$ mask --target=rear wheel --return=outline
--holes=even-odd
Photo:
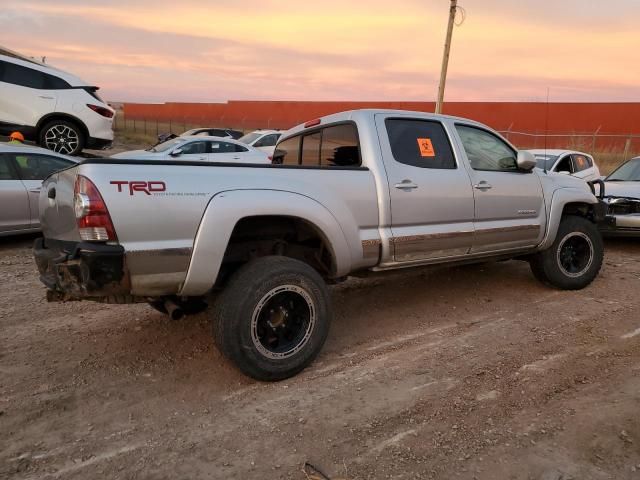
[[[566,216],[561,221],[555,241],[550,248],[535,255],[530,261],[531,268],[535,277],[544,283],[561,289],[572,290],[584,288],[592,282],[599,272],[603,261],[603,244],[601,235],[594,224],[585,218],[576,216]]]
[[[76,155],[80,153],[85,146],[86,138],[81,128],[76,123],[65,120],[56,120],[46,123],[40,131],[39,140],[39,144],[43,147],[61,154],[72,155]]]
[[[311,363],[318,354],[327,337],[331,316],[327,286],[318,273],[308,265],[297,260],[285,257],[272,256],[259,258],[248,263],[237,271],[217,300],[213,314],[213,330],[215,341],[222,352],[244,373],[258,380],[267,381],[281,380],[293,376]]]

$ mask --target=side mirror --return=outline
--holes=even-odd
[[[175,148],[170,154],[171,156],[176,157],[182,155],[183,152],[181,148]]]
[[[516,161],[518,169],[525,171],[529,171],[533,169],[537,164],[536,160],[533,154],[528,151],[522,150],[518,152],[517,157],[517,161]]]

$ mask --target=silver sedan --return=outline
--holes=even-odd
[[[640,156],[629,160],[604,179],[605,189],[605,200],[608,204],[608,212],[614,222],[603,229],[603,233],[611,235],[626,236],[640,236]]]
[[[0,143],[0,236],[38,231],[40,228],[38,206],[40,188],[43,180],[52,173],[78,163],[78,159],[58,154],[46,149],[18,144],[6,143]]]

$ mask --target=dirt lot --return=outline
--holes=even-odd
[[[592,286],[581,292],[563,292],[545,288],[534,280],[525,263],[515,261],[445,270],[415,271],[364,280],[355,279],[331,289],[337,315],[325,349],[315,364],[294,379],[276,384],[257,383],[239,374],[214,347],[205,313],[174,323],[145,305],[111,306],[88,303],[46,304],[30,253],[32,237],[0,240],[0,478],[129,479],[307,479],[301,468],[307,460],[333,479],[435,478],[442,479],[640,479],[640,241],[608,241],[604,271]]]

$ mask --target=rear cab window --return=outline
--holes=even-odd
[[[394,158],[397,162],[416,167],[436,169],[456,169],[456,163],[451,145],[448,137],[441,122],[432,120],[396,118],[387,118],[385,123],[391,149]]]
[[[352,122],[346,123],[334,124],[312,129],[284,140],[277,145],[274,155],[274,162],[286,165],[297,165],[303,167],[346,168],[361,167],[361,158],[358,134],[356,125]]]

